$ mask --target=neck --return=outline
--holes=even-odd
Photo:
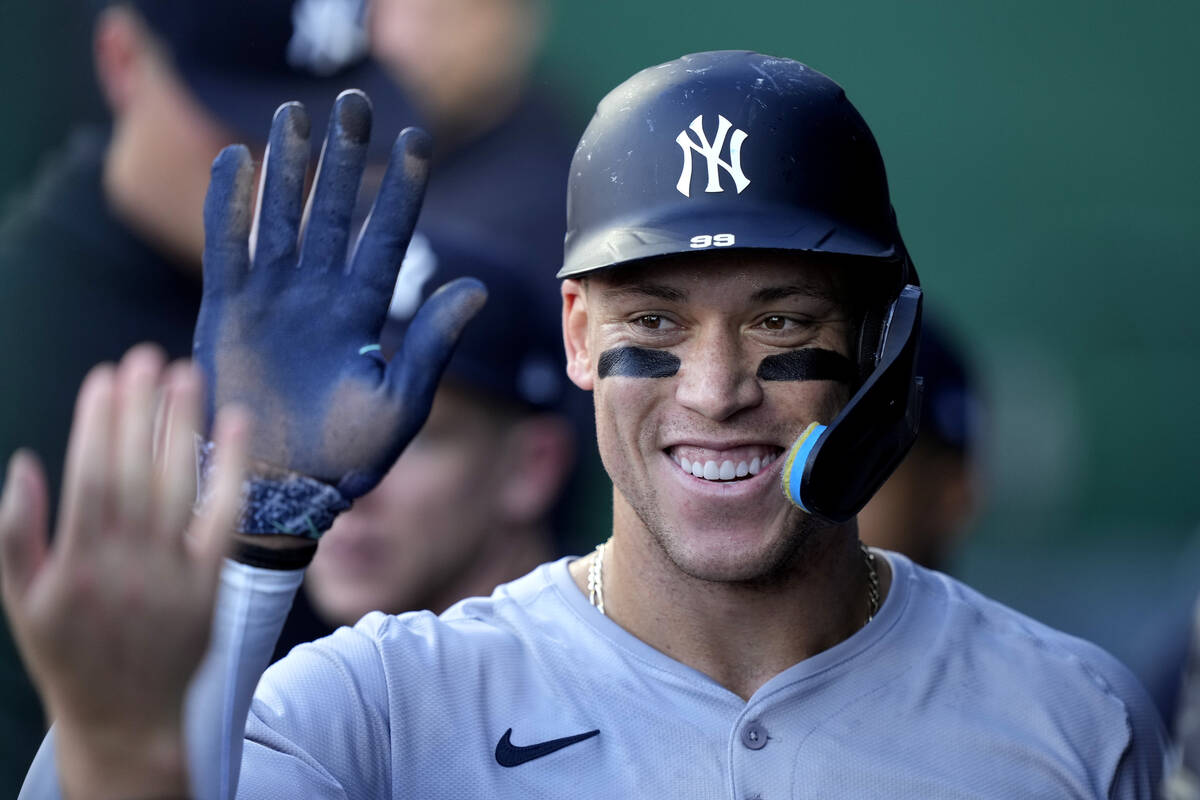
[[[778,673],[841,642],[859,630],[871,614],[868,570],[859,546],[855,522],[812,531],[792,559],[769,577],[751,582],[724,583],[698,579],[682,572],[642,525],[622,525],[618,511],[612,544],[605,549],[603,592],[607,615],[635,636],[669,656],[705,674],[745,700]],[[590,559],[580,559],[572,567],[577,582],[586,594],[586,572]],[[877,559],[881,596],[885,596],[890,576],[883,559]]]

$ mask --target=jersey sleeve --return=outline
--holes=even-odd
[[[1105,677],[1116,694],[1122,698],[1126,706],[1129,729],[1128,744],[1117,766],[1108,794],[1109,800],[1161,800],[1160,785],[1169,771],[1170,753],[1169,739],[1156,708],[1140,683],[1120,664],[1120,670],[1115,674],[1111,669]]]
[[[197,800],[232,800],[237,789],[247,714],[255,689],[269,661],[294,597],[303,579],[304,570],[273,570],[254,567],[226,559],[222,570],[209,651],[190,684],[185,704],[185,730],[192,787]]]
[[[238,796],[247,800],[271,800],[300,797],[328,800],[374,800],[391,796],[391,746],[388,684],[375,639],[361,628],[343,628],[316,643],[300,645],[265,672],[254,698],[247,721]]]
[[[1123,663],[1095,644],[1071,637],[1069,647],[1085,678],[1100,690],[1107,703],[1123,711],[1124,724],[1123,749],[1109,756],[1115,749],[1094,744],[1090,752],[1107,754],[1103,758],[1097,757],[1093,765],[1097,776],[1097,791],[1107,786],[1106,797],[1112,800],[1161,800],[1161,785],[1167,772],[1170,759],[1170,741],[1158,711],[1142,684]],[[1117,731],[1085,731],[1102,742],[1112,743],[1117,741]]]

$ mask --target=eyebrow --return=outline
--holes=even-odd
[[[687,300],[687,293],[682,290],[662,284],[640,282],[632,283],[604,289],[603,293],[606,297],[615,298],[626,296],[645,296],[672,302],[682,302]]]
[[[820,299],[834,301],[838,299],[834,293],[825,288],[812,283],[798,284],[766,287],[755,292],[752,296],[752,301],[759,303],[766,303],[785,299],[796,296],[814,297]]]
[[[810,297],[836,302],[838,298],[832,291],[815,283],[791,284],[765,287],[754,292],[750,299],[756,303],[769,303],[797,296]],[[604,296],[611,298],[630,297],[649,297],[669,302],[685,302],[688,296],[687,292],[681,289],[663,284],[636,282],[603,289]]]

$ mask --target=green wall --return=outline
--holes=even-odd
[[[72,125],[81,120],[103,120],[104,112],[91,73],[90,17],[89,0],[0,0],[0,212],[14,194],[19,195],[29,183],[46,153],[58,147]]]

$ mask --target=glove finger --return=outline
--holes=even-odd
[[[204,205],[205,243],[203,257],[204,288],[206,293],[238,287],[249,269],[248,238],[252,216],[253,165],[248,151],[243,145],[233,145],[222,150],[213,163],[210,183]]]
[[[372,119],[371,103],[360,90],[347,90],[338,97],[331,113],[329,128],[318,165],[316,180],[305,212],[301,265],[304,269],[341,275],[346,261],[350,224],[365,163]]]
[[[406,128],[395,140],[382,184],[351,261],[351,277],[371,298],[371,302],[362,304],[371,308],[370,316],[363,319],[372,331],[382,325],[398,274],[415,227],[427,183],[432,145],[428,135],[418,128]]]
[[[273,271],[274,266],[294,267],[303,201],[304,186],[309,157],[310,122],[307,112],[299,102],[282,104],[276,111],[272,123],[264,163],[251,236],[252,258],[257,267]]]
[[[487,299],[487,289],[475,278],[459,278],[441,287],[423,303],[406,332],[400,353],[389,363],[385,376],[389,393],[404,400],[406,408],[418,414],[417,421],[422,423],[432,402],[433,393],[465,326],[483,306]]]

